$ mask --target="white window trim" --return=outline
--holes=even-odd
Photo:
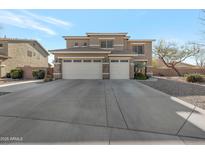
[[[112,46],[124,46],[124,44],[115,44]]]
[[[100,40],[114,40],[116,38],[97,38]]]
[[[111,41],[108,39],[104,39],[106,42],[106,48],[102,48],[101,45],[101,41],[100,44],[100,48],[103,49],[115,49],[112,47],[113,48],[107,48],[107,41]],[[113,46],[114,46],[114,40],[112,45]]]
[[[101,46],[98,44],[91,44],[88,46]]]

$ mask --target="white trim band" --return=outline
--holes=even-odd
[[[140,56],[137,54],[110,54],[107,56],[114,57],[124,57],[122,56],[126,57],[129,57]]]
[[[61,59],[67,59],[65,58],[72,59],[102,59],[106,57],[57,57]]]
[[[111,53],[111,51],[58,51],[56,52],[51,52],[54,53],[69,53],[67,54],[72,53],[70,54],[77,53],[95,53],[93,54],[98,53]]]

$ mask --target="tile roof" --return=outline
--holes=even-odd
[[[0,41],[4,41],[14,43],[25,43],[23,42],[30,43],[35,42],[42,50],[44,54],[49,55],[49,54],[45,48],[36,40],[30,39],[26,39],[12,38],[0,38]]]

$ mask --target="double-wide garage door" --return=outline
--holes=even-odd
[[[102,61],[100,60],[63,60],[62,67],[62,75],[63,79],[102,79]]]

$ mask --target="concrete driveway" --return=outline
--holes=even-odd
[[[0,134],[1,144],[15,143],[22,144],[113,144],[205,144],[205,112],[194,106],[173,98],[168,95],[132,80],[57,80],[57,81],[35,85],[28,88],[16,88],[15,92],[0,96]],[[0,88],[0,92],[7,91],[8,93],[9,88]]]

